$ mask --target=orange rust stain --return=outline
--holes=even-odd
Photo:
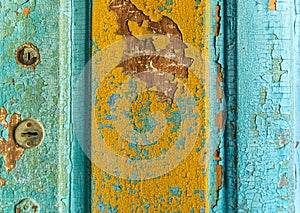
[[[38,212],[37,211],[38,206],[32,206],[32,209],[34,209],[34,212]]]
[[[277,0],[270,0],[269,3],[268,10],[271,10],[276,11],[276,6]]]
[[[4,125],[4,127],[7,127],[8,125],[7,120],[6,122],[7,112],[6,110],[3,106],[0,110],[0,124]]]
[[[20,159],[24,152],[24,149],[18,146],[15,141],[13,133],[15,128],[21,120],[21,115],[14,113],[15,114],[11,115],[9,124],[7,125],[8,131],[8,141],[6,141],[2,138],[0,138],[0,153],[3,157],[5,161],[5,166],[8,173],[15,167],[17,161]],[[5,125],[5,118],[7,117],[7,113],[5,109],[3,107],[0,112],[0,120],[2,117],[2,123],[4,122]]]
[[[30,11],[30,8],[24,8],[23,10],[23,14],[24,14],[27,19]]]
[[[214,153],[214,160],[219,161],[221,161],[221,159],[219,155],[220,155],[220,154],[219,150],[215,150]]]
[[[220,23],[221,19],[220,14],[220,7],[219,2],[216,6],[216,17],[215,15],[216,24],[214,34],[215,37],[219,36],[220,30]]]
[[[18,17],[19,14],[20,13],[16,11],[15,13]]]
[[[222,74],[222,69],[221,64],[217,63],[218,72],[216,85],[217,89],[217,99],[218,103],[222,103],[223,93],[223,89],[221,85],[221,84],[224,80]]]
[[[1,178],[0,179],[0,188],[4,186],[5,185],[7,181]]]
[[[296,149],[298,147],[299,143],[297,140],[295,147]]]
[[[216,189],[219,190],[220,190],[220,189],[222,185],[222,168],[224,168],[220,165],[215,165],[216,175]]]
[[[215,118],[216,126],[220,129],[224,128],[223,127],[224,115],[224,111],[221,112],[215,116]]]

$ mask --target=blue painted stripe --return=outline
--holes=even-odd
[[[89,149],[91,142],[91,128],[90,124],[91,112],[90,108],[91,106],[91,76],[89,76],[89,72],[84,73],[84,68],[90,59],[91,57],[91,41],[90,37],[91,33],[91,18],[92,8],[91,10],[92,2],[90,1],[74,0],[72,2],[72,88],[73,86],[72,95],[73,95],[72,102],[72,122],[74,125],[74,135],[72,147],[72,164],[71,195],[71,205],[70,212],[91,212],[91,164],[89,158]],[[85,151],[80,145],[84,137]]]

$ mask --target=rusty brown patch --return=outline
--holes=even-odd
[[[222,69],[221,64],[217,63],[217,66],[218,72],[216,85],[217,89],[217,101],[218,103],[222,103],[223,93],[223,89],[221,84],[224,80],[222,74]]]
[[[30,11],[30,8],[24,8],[22,14],[23,12],[23,14],[27,19]]]
[[[5,125],[3,126],[7,128],[8,124],[6,120],[7,114],[7,112],[5,108],[3,106],[0,110],[0,124]]]
[[[14,130],[15,128],[21,120],[21,116],[19,114],[13,113],[15,114],[11,115],[9,124],[7,125],[8,131],[8,141],[6,141],[2,138],[0,138],[0,153],[3,157],[5,161],[5,166],[8,173],[15,167],[17,161],[20,159],[24,152],[24,149],[18,146],[15,141],[14,138]],[[7,114],[6,110],[3,107],[0,113],[0,118],[6,118]]]
[[[214,153],[214,160],[219,161],[221,161],[220,155],[220,151],[219,150],[215,150]]]
[[[224,111],[221,112],[215,116],[215,120],[216,126],[220,129],[224,128],[223,127],[224,119],[225,114],[224,116]]]
[[[276,6],[277,0],[271,0],[269,1],[268,10],[271,10],[276,11]]]
[[[35,211],[33,212],[37,212],[37,210],[38,206],[32,206],[32,209]]]
[[[164,16],[158,22],[150,21],[152,20],[128,0],[114,0],[109,4],[109,9],[115,12],[117,18],[117,22],[119,27],[116,34],[125,36],[127,42],[122,61],[118,67],[122,67],[125,74],[129,74],[136,75],[147,83],[148,87],[155,86],[158,88],[158,95],[161,101],[172,100],[177,89],[177,84],[171,81],[172,75],[175,74],[179,77],[184,78],[188,78],[188,68],[193,64],[193,59],[189,58],[185,56],[185,49],[187,48],[182,39],[182,34],[176,23],[168,17]],[[165,49],[160,49],[156,48],[152,38],[143,39],[139,39],[133,36],[128,23],[129,22],[136,22],[138,26],[143,27],[145,22],[146,26],[145,29],[153,32],[153,36],[164,35],[170,39]]]
[[[0,179],[0,188],[4,186],[5,185],[7,181],[1,178]]]
[[[216,17],[215,15],[216,24],[214,32],[214,36],[216,37],[219,36],[220,32],[220,25],[221,27],[220,23],[221,19],[220,12],[220,8],[221,10],[219,3],[216,5]]]
[[[295,144],[295,148],[297,148],[299,144],[298,140]]]
[[[222,168],[224,168],[220,165],[215,165],[216,175],[216,187],[217,191],[220,190],[220,189],[222,185]]]

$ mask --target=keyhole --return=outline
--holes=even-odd
[[[27,55],[27,59],[29,62],[31,58],[30,57],[30,52],[29,51]]]
[[[39,51],[37,47],[30,43],[28,43],[19,47],[17,51],[16,56],[17,63],[26,68],[35,68],[39,62],[40,58]]]
[[[33,137],[38,136],[38,133],[36,132],[27,132],[25,133],[21,133],[21,136],[24,137],[30,138]]]

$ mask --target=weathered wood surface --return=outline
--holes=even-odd
[[[40,212],[221,212],[295,212],[295,205],[300,203],[294,189],[295,177],[294,141],[300,141],[297,134],[297,109],[294,104],[297,96],[296,83],[298,78],[298,27],[299,2],[270,0],[250,1],[219,0],[185,1],[177,0],[169,1],[131,0],[138,10],[144,12],[143,20],[152,23],[152,30],[142,30],[134,23],[129,25],[133,35],[151,33],[160,28],[160,33],[167,33],[157,23],[164,15],[177,25],[182,37],[176,36],[197,49],[202,55],[208,68],[201,82],[191,81],[188,89],[202,91],[195,94],[200,113],[198,119],[203,128],[191,153],[178,167],[154,179],[138,180],[116,177],[99,166],[98,157],[102,155],[95,141],[91,141],[92,121],[101,121],[104,128],[110,126],[113,116],[108,117],[107,111],[99,106],[99,101],[104,107],[107,99],[115,91],[108,80],[104,88],[90,81],[94,73],[82,72],[89,60],[103,49],[121,39],[116,32],[129,36],[126,26],[118,31],[117,14],[108,8],[110,1],[96,0],[92,3],[80,1],[9,1],[1,0],[0,5],[0,61],[1,65],[0,76],[0,138],[0,203],[0,212],[14,212],[19,202],[28,197],[37,201]],[[27,118],[33,118],[42,122],[45,128],[46,138],[42,145],[32,150],[23,150],[15,146],[11,132],[16,123]],[[15,61],[15,52],[18,47],[30,41],[39,48],[41,57],[39,65],[34,69],[21,68]],[[145,98],[156,101],[157,108],[167,107],[166,93],[162,90],[158,95],[162,102],[155,99],[155,94],[142,95],[137,101],[141,104],[134,106],[137,125],[142,129],[139,119],[145,121],[145,117],[139,117],[139,111],[147,106],[142,103]],[[128,152],[134,160],[148,157],[135,146],[131,146],[126,147],[110,146],[121,154]],[[122,73],[122,69],[115,69],[113,74],[118,77],[113,83],[122,82],[128,74]],[[106,132],[107,143],[112,145],[117,137],[114,132]],[[159,150],[154,148],[154,154],[163,154]],[[112,58],[116,59],[119,55],[110,53]],[[92,110],[100,112],[95,115],[91,114]],[[92,158],[92,168],[88,159]],[[171,138],[176,136],[170,132]]]
[[[0,212],[18,212],[18,203],[27,198],[35,200],[38,204],[37,212],[65,212],[69,211],[70,177],[71,168],[70,137],[71,128],[70,123],[70,88],[71,18],[70,1],[42,1],[36,0],[24,1],[20,0],[12,1],[0,0],[0,34],[1,38],[0,47],[0,89],[1,93],[0,98],[1,117],[0,134],[1,139],[0,148],[1,152],[0,163],[0,176],[1,180],[0,189]],[[7,125],[12,124],[28,118],[39,120],[44,126],[46,135],[43,144],[35,149],[22,151],[21,155],[11,152],[16,146],[12,135],[8,131]],[[41,60],[35,69],[23,68],[16,63],[15,56],[18,47],[29,42],[33,43],[39,49]],[[3,149],[6,140],[13,144],[9,149]],[[2,158],[10,152],[10,158]],[[16,159],[16,164],[7,165]],[[16,114],[19,114],[16,121]],[[34,208],[29,211],[34,212]]]

